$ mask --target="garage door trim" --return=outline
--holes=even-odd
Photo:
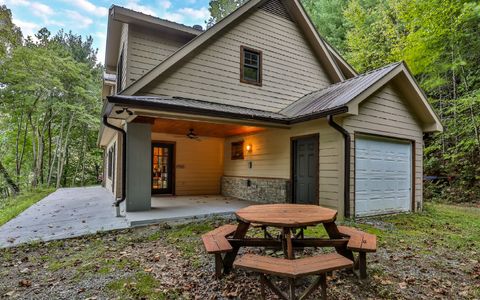
[[[353,192],[354,196],[353,207],[353,215],[356,216],[356,144],[357,138],[374,138],[387,139],[410,143],[411,145],[411,191],[410,212],[415,212],[416,210],[415,206],[416,184],[416,144],[415,140],[406,138],[385,135],[374,133],[358,131],[354,131],[354,140],[353,142],[354,146],[353,151],[350,152],[353,154],[353,168],[354,166],[353,175]],[[384,213],[388,215],[388,212]]]

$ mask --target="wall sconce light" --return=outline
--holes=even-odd
[[[252,151],[252,145],[251,144],[247,144],[246,147],[246,151],[247,153],[251,153]]]

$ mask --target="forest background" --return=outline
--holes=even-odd
[[[444,126],[444,133],[425,135],[424,167],[427,178],[425,189],[426,199],[461,202],[477,202],[480,194],[480,7],[479,1],[450,0],[302,0],[303,4],[315,26],[325,40],[330,43],[360,74],[393,62],[404,60],[427,95]],[[99,184],[102,174],[103,151],[96,146],[102,104],[101,93],[103,66],[97,62],[97,50],[92,47],[93,39],[63,31],[53,34],[44,27],[34,37],[25,37],[13,22],[10,10],[5,6],[0,6],[0,199],[45,187],[53,188]],[[246,0],[213,0],[208,4],[211,15],[205,26],[210,27]]]

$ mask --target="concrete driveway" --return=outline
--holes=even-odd
[[[84,188],[71,188],[59,189],[26,210],[18,216],[7,223],[0,227],[0,247],[4,247],[13,246],[22,243],[38,240],[44,241],[74,237],[106,230],[129,228],[125,218],[121,217],[115,217],[115,212],[112,206],[113,200],[113,196],[102,187],[88,187]]]

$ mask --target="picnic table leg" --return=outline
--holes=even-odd
[[[343,238],[343,236],[339,231],[335,223],[334,222],[331,222],[327,223],[323,223],[324,227],[326,230],[328,234],[330,239],[339,239]],[[336,251],[343,256],[354,261],[354,257],[352,251],[351,251],[347,249],[345,244],[345,246],[339,246],[335,247]]]
[[[224,256],[223,263],[224,273],[227,274],[231,271],[233,264],[234,261],[237,255],[239,250],[239,246],[234,246],[231,252],[226,253],[225,258]],[[247,232],[250,225],[249,223],[244,223],[246,222],[239,221],[239,223],[235,232],[233,236],[233,239],[243,239],[245,236]]]
[[[327,287],[326,274],[321,274],[320,277],[321,283],[320,281],[321,286],[321,290],[322,298],[320,299],[325,300],[327,299]]]
[[[220,278],[222,274],[222,270],[223,264],[222,257],[220,253],[216,253],[215,256],[215,274],[216,278]]]
[[[366,252],[359,252],[359,267],[360,279],[364,279],[367,278],[367,269],[366,256]]]
[[[292,242],[291,236],[291,232],[290,228],[283,228],[282,232],[283,238],[282,238],[284,246],[284,254],[285,258],[290,259],[294,259],[293,247]]]
[[[289,299],[292,300],[296,300],[295,289],[295,280],[293,278],[289,278],[288,280],[289,284]]]

